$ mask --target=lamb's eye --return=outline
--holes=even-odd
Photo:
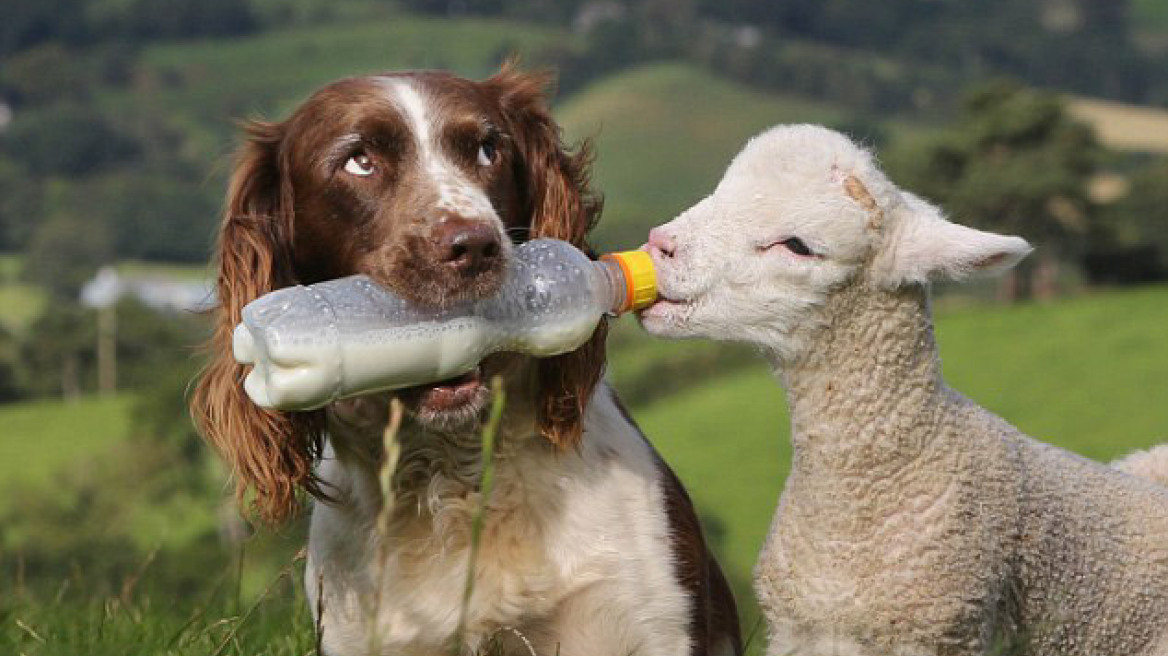
[[[364,152],[358,152],[349,158],[344,165],[344,170],[350,174],[363,177],[374,174],[374,164],[371,158]]]
[[[491,140],[483,142],[480,146],[477,156],[477,164],[484,167],[490,166],[496,162],[498,155],[497,145]]]
[[[800,257],[819,257],[804,241],[796,237],[790,237],[779,241],[771,242],[758,248],[761,250],[768,250],[777,246],[781,246],[793,254]]]
[[[791,237],[779,243],[795,254],[804,257],[809,257],[814,255],[814,252],[800,239],[796,237]]]

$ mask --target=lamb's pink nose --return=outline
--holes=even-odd
[[[674,238],[670,235],[661,227],[657,227],[650,231],[646,250],[651,254],[666,258],[672,257],[676,250],[676,244]]]

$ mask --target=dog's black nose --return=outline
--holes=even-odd
[[[452,268],[462,275],[473,276],[496,266],[502,251],[499,233],[493,226],[480,221],[470,221],[451,219],[446,221],[439,227],[437,236],[438,256],[442,263]]]

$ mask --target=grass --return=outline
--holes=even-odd
[[[1133,29],[1168,33],[1168,3],[1163,0],[1132,0],[1130,11]]]
[[[128,394],[109,397],[86,397],[75,401],[43,400],[0,406],[0,482],[0,490],[42,485],[69,463],[86,459],[124,440],[128,431],[131,398]]]
[[[12,333],[19,333],[25,330],[43,311],[46,300],[43,291],[37,286],[20,282],[6,282],[0,282],[0,326]]]
[[[1134,449],[1168,441],[1168,404],[1164,404],[1164,374],[1168,369],[1168,344],[1164,330],[1168,323],[1168,287],[1150,287],[1070,299],[1054,304],[1030,304],[1014,308],[970,309],[944,317],[938,331],[946,376],[952,386],[1011,421],[1027,433],[1099,460],[1111,460]]]
[[[0,327],[10,332],[20,333],[34,320],[39,316],[44,307],[45,298],[43,293],[38,287],[20,280],[23,266],[23,257],[17,254],[3,253],[0,257]]]
[[[55,597],[42,599],[20,589],[6,592],[0,600],[0,648],[7,654],[31,656],[148,656],[303,656],[311,653],[314,642],[312,619],[305,604],[297,598],[303,587],[301,562],[292,562],[270,580],[263,592],[241,605],[223,579],[208,581],[208,589],[193,596],[176,599],[163,595],[135,594],[133,588],[106,598],[86,598],[75,589],[85,584],[81,575],[63,581]]]

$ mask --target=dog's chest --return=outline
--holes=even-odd
[[[327,561],[311,563],[307,585],[318,584],[323,595],[321,623],[324,629],[323,641],[331,653],[347,653],[354,649],[376,653],[449,653],[450,641],[456,639],[463,610],[471,546],[456,535],[454,544],[444,545],[430,537],[406,530],[394,538],[401,548],[364,550],[358,555],[355,550],[335,543],[336,549],[321,554]],[[571,589],[541,541],[530,540],[530,523],[521,517],[508,517],[487,527],[479,544],[469,600],[465,605],[464,642],[472,645],[497,639],[501,626],[521,630],[530,619],[548,615]]]
[[[470,531],[480,500],[476,493],[443,501],[436,513],[422,512],[407,521],[395,522],[388,540],[381,540],[351,514],[336,508],[318,508],[314,521],[307,585],[312,608],[323,595],[320,617],[326,653],[450,654],[450,646],[457,638],[463,611],[471,549]],[[552,479],[516,485],[501,480],[493,495],[475,555],[475,573],[461,641],[472,650],[496,643],[514,645],[520,635],[536,639],[565,598],[593,583],[614,575],[621,538],[610,527],[591,526],[580,519],[590,517],[574,506],[592,504],[570,484],[566,490]]]

